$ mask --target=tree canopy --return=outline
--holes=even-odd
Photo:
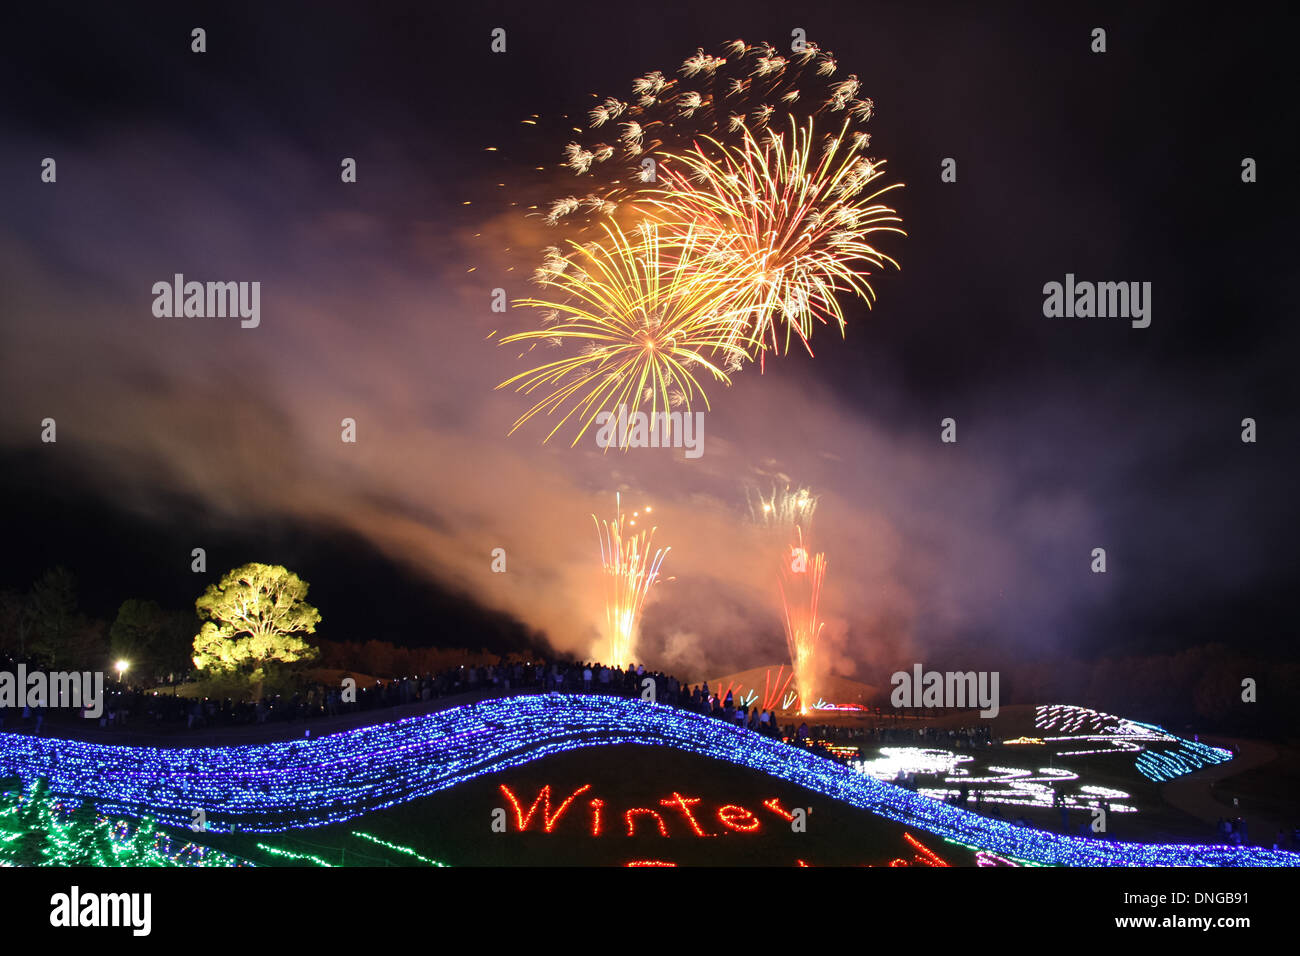
[[[111,656],[114,660],[124,659],[129,662],[131,673],[144,678],[149,678],[188,671],[192,663],[193,619],[188,613],[165,610],[152,600],[128,599],[122,603],[109,632]]]
[[[309,585],[283,566],[250,563],[229,572],[197,599],[196,610],[203,624],[193,643],[194,663],[197,668],[217,673],[242,672],[260,680],[263,666],[273,662],[291,662],[313,659],[318,651],[300,635],[313,633],[321,617],[318,610],[305,601]]]

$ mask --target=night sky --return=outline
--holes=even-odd
[[[526,4],[238,5],[177,14],[167,5],[67,6],[13,12],[0,68],[0,349],[1,586],[24,587],[56,563],[75,571],[86,609],[108,619],[128,596],[186,608],[217,575],[247,560],[286,564],[311,583],[322,637],[509,649],[537,631],[564,652],[589,653],[599,617],[593,513],[609,514],[614,494],[655,504],[671,575],[647,611],[641,648],[658,664],[694,671],[773,664],[786,653],[772,595],[747,536],[743,485],[786,476],[821,493],[817,529],[828,558],[828,640],[846,677],[977,649],[1069,655],[1167,651],[1215,641],[1262,653],[1287,649],[1295,560],[1295,201],[1294,20],[1258,7],[1192,13],[1185,4],[1057,8],[809,2],[668,5]],[[875,102],[872,150],[907,187],[890,195],[909,235],[888,244],[902,268],[875,275],[876,308],[846,301],[847,337],[820,330],[816,359],[793,354],[712,393],[703,458],[541,442],[545,428],[505,434],[527,401],[492,386],[524,367],[487,333],[525,319],[488,313],[490,288],[525,296],[536,252],[497,240],[527,234],[516,200],[538,186],[529,169],[558,162],[565,141],[519,125],[524,116],[580,115],[595,92],[625,94],[632,78],[736,38],[786,44],[794,27],[833,52]],[[236,319],[155,319],[150,286],[180,271],[189,279],[262,281],[262,326],[243,330]],[[1044,318],[1042,286],[1069,273],[1082,280],[1152,282],[1152,321]],[[358,445],[338,441],[343,416],[358,419]],[[358,183],[339,183],[341,157],[358,159]],[[209,574],[189,572],[194,546],[208,548]],[[939,420],[957,419],[958,443],[939,443]],[[43,417],[58,420],[58,444],[39,442]],[[1088,571],[1093,547],[1107,549],[1108,574]],[[507,574],[489,573],[490,550],[508,551]],[[189,52],[193,26],[206,28],[208,53]],[[57,184],[39,181],[43,157],[57,158]],[[490,30],[507,29],[507,53],[490,53]],[[1258,443],[1240,441],[1242,418],[1258,420]],[[1107,29],[1107,53],[1088,50],[1095,26]],[[1257,160],[1259,182],[1241,182],[1242,158]],[[957,183],[939,181],[944,157],[957,159]]]

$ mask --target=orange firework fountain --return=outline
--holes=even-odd
[[[819,617],[819,602],[827,560],[823,553],[811,553],[811,526],[819,499],[807,487],[794,487],[787,481],[783,487],[773,487],[770,495],[748,492],[751,519],[769,534],[779,555],[777,573],[784,625],[792,664],[792,674],[802,713],[810,712],[818,699],[816,685],[819,669],[816,656],[818,643],[824,624]]]
[[[804,544],[802,528],[796,528],[796,543],[791,546],[779,578],[786,634],[795,682],[800,698],[800,714],[807,714],[818,699],[816,691],[816,651],[824,624],[819,615],[819,603],[826,567],[825,553],[810,554]]]

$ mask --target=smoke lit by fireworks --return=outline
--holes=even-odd
[[[800,712],[806,714],[818,698],[816,685],[819,675],[816,656],[824,623],[819,616],[819,603],[826,567],[825,553],[809,554],[801,529],[797,529],[795,543],[790,546],[779,579],[786,635],[796,684],[800,698]]]
[[[621,668],[632,662],[642,611],[650,590],[660,579],[660,567],[670,548],[652,550],[653,537],[657,529],[653,527],[632,532],[641,514],[635,511],[630,518],[621,511],[621,496],[616,496],[616,516],[613,522],[592,517],[597,526],[605,588],[606,636],[608,651],[607,664]]]

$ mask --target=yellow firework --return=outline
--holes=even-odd
[[[796,686],[799,692],[801,713],[807,714],[818,700],[817,681],[820,673],[817,663],[817,651],[824,623],[819,617],[819,602],[826,569],[825,553],[809,554],[801,528],[788,549],[778,580],[783,606],[785,628]]]
[[[903,233],[894,209],[876,200],[902,183],[876,188],[885,164],[861,154],[867,140],[852,131],[850,117],[826,134],[817,134],[812,117],[799,126],[791,116],[788,131],[779,133],[767,128],[760,143],[744,122],[737,123],[741,143],[735,147],[712,137],[701,137],[690,150],[663,155],[660,167],[664,188],[645,191],[638,203],[666,232],[690,230],[708,250],[696,259],[698,266],[741,279],[727,283],[726,311],[733,319],[726,345],[743,347],[750,356],[761,350],[787,351],[793,337],[806,347],[815,325],[833,319],[843,335],[845,320],[836,292],[850,292],[871,305],[875,295],[863,269],[898,263],[867,240],[875,233]]]
[[[621,500],[616,496],[616,516],[612,522],[592,516],[597,528],[605,587],[606,637],[608,644],[608,664],[621,668],[631,663],[639,630],[640,617],[650,590],[660,580],[660,567],[670,548],[651,550],[656,527],[632,533],[628,524],[634,525],[621,510]]]
[[[809,533],[819,498],[806,487],[794,487],[787,480],[781,488],[774,484],[770,496],[751,489],[746,490],[752,521],[779,539],[783,549],[798,527],[804,533]]]
[[[689,412],[697,398],[709,407],[702,381],[730,383],[730,373],[738,369],[747,355],[732,333],[735,321],[727,306],[740,279],[728,271],[728,263],[703,259],[708,250],[692,229],[668,230],[646,223],[626,233],[616,224],[606,223],[603,240],[572,246],[568,255],[552,248],[535,279],[555,297],[518,299],[514,304],[544,310],[543,327],[505,336],[501,343],[529,343],[530,349],[544,343],[567,350],[567,355],[512,377],[498,385],[528,394],[544,388],[546,395],[515,421],[511,433],[538,414],[560,416],[546,440],[571,421],[577,429],[574,446],[603,413],[623,420],[645,409],[671,424],[673,408]],[[632,429],[624,428],[622,440],[625,446]]]

